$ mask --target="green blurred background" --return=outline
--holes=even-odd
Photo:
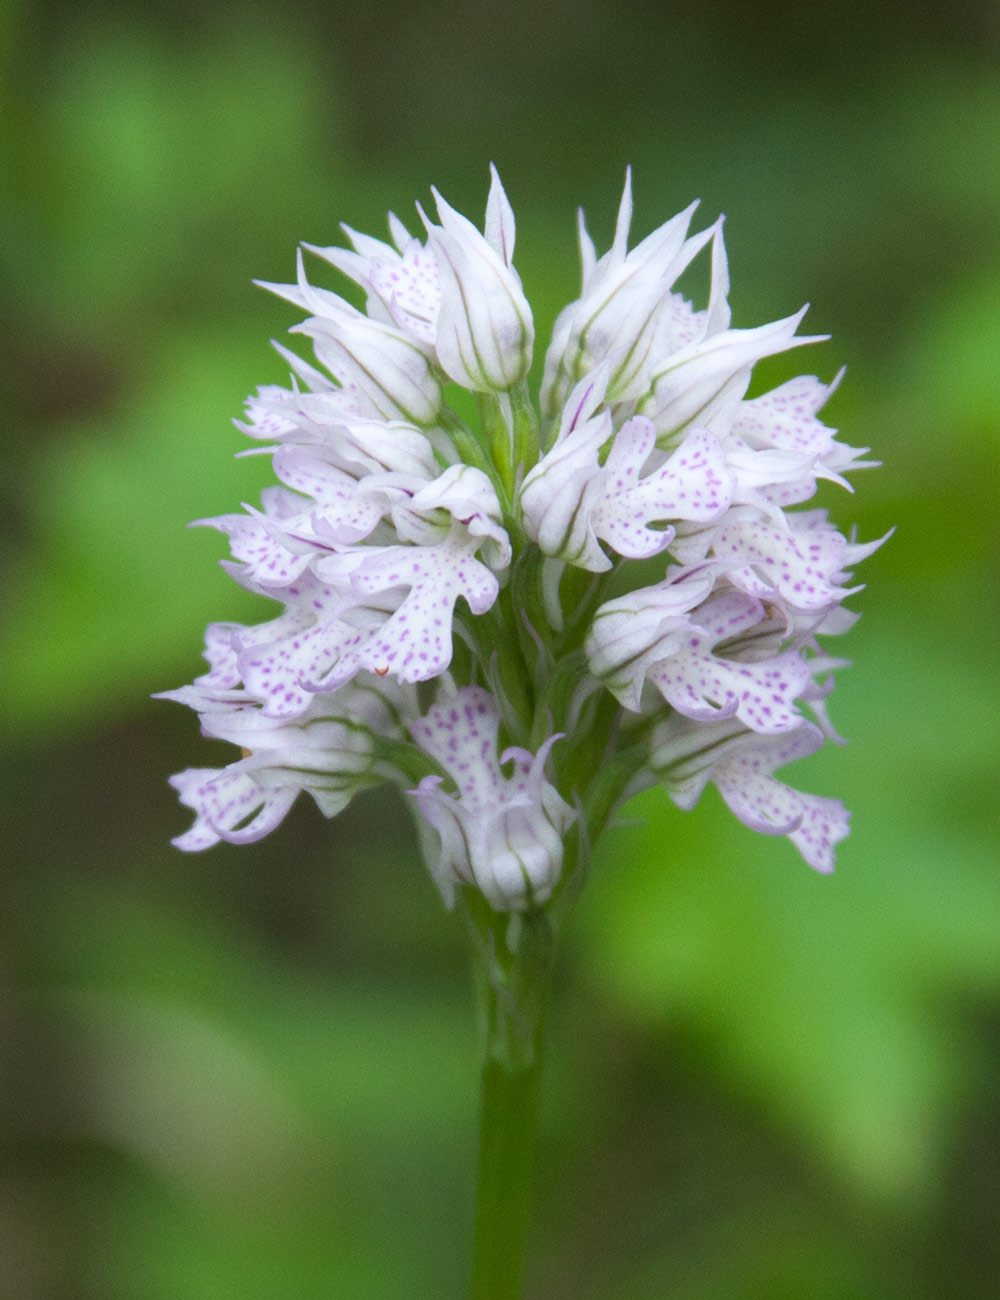
[[[4,1300],[438,1300],[462,1294],[468,1258],[475,1122],[476,1050],[462,938],[425,877],[402,802],[377,792],[328,825],[305,800],[267,842],[184,857],[167,843],[189,823],[165,782],[171,771],[222,761],[185,710],[147,698],[196,674],[205,622],[268,616],[216,567],[223,539],[184,523],[255,498],[269,471],[228,424],[253,386],[288,376],[269,344],[295,317],[249,281],[290,279],[297,241],[336,242],[339,221],[381,235],[387,207],[406,217],[431,183],[478,219],[495,159],[518,214],[518,261],[542,336],[577,284],[575,205],[607,245],[626,161],[635,165],[637,236],[700,195],[705,222],[726,211],[736,325],[753,325],[813,302],[806,326],[835,341],[762,367],[758,390],[802,369],[849,374],[826,414],[852,445],[872,445],[885,467],[821,498],[864,539],[899,530],[871,560],[832,713],[851,742],[791,771],[791,782],[848,800],[856,819],[832,880],[812,875],[785,841],[754,837],[712,795],[686,816],[655,791],[631,808],[639,822],[610,834],[565,938],[557,989],[532,1252],[533,1300],[976,1300],[1000,1294],[1000,910],[994,854],[997,439],[1000,422],[1000,19],[995,5],[949,0],[673,4],[628,0],[389,3],[0,3],[4,296],[0,357],[7,431],[2,479],[4,892],[0,1016],[0,1297]]]

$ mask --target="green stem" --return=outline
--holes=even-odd
[[[538,1120],[546,1009],[555,941],[547,914],[541,908],[514,915],[496,913],[470,891],[462,903],[474,937],[474,961],[483,1033],[480,1143],[470,1300],[521,1300]]]
[[[509,394],[512,408],[514,431],[514,447],[513,456],[515,469],[521,465],[525,474],[536,464],[539,457],[539,440],[538,417],[530,397],[527,381],[523,379]]]
[[[525,1247],[530,1213],[530,1195],[537,1125],[539,1066],[509,1074],[495,1061],[486,1062],[482,1076],[482,1116],[472,1277],[470,1291],[471,1300],[519,1300],[522,1295]]]
[[[493,394],[475,393],[476,405],[485,444],[489,450],[494,472],[493,477],[504,512],[509,515],[512,511],[515,485],[512,433],[508,427],[498,399]]]
[[[488,449],[482,446],[475,434],[460,417],[445,406],[438,416],[440,426],[450,437],[463,463],[481,468],[491,479],[494,473],[493,466]]]

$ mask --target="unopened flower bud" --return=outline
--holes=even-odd
[[[436,346],[439,363],[452,380],[476,391],[508,391],[524,377],[531,363],[534,339],[532,313],[512,264],[515,219],[494,168],[486,220],[487,238],[434,191],[440,227],[427,222],[429,245],[437,259],[441,298],[437,319]]]

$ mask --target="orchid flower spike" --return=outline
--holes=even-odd
[[[244,510],[202,521],[229,539],[228,571],[244,588],[278,602],[281,612],[256,624],[214,623],[206,634],[207,672],[167,696],[196,710],[204,733],[240,750],[227,767],[189,769],[172,780],[195,823],[174,842],[185,851],[254,840],[276,828],[302,792],[329,818],[365,788],[395,783],[411,803],[432,878],[448,906],[471,895],[495,913],[536,914],[576,891],[591,846],[631,791],[659,782],[680,809],[690,809],[710,782],[745,826],[789,840],[813,869],[828,873],[849,821],[841,802],[786,787],[773,773],[837,736],[826,710],[838,659],[822,643],[852,626],[853,568],[880,544],[840,533],[815,494],[851,487],[846,476],[873,464],[818,417],[838,382],[805,375],[748,399],[756,362],[820,340],[798,332],[803,310],[771,323],[733,327],[722,219],[695,228],[696,203],[634,243],[631,171],[627,174],[611,248],[599,256],[580,216],[581,290],[557,317],[536,397],[527,381],[534,353],[534,317],[515,266],[515,215],[494,167],[482,230],[433,190],[432,218],[418,203],[419,236],[391,214],[386,241],[346,228],[346,244],[304,246],[362,289],[364,311],[309,277],[300,252],[292,285],[266,285],[305,314],[292,331],[312,341],[313,361],[278,347],[292,371],[288,387],[267,384],[248,400],[242,430],[272,456],[276,482]],[[701,258],[708,289],[699,307],[674,288],[682,272]]]

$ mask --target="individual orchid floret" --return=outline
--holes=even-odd
[[[612,435],[611,412],[601,408],[606,390],[608,366],[604,365],[577,385],[563,409],[559,431],[551,448],[526,476],[519,494],[519,507],[524,531],[547,555],[589,560],[582,567],[607,567],[606,557],[589,529],[589,516],[601,495],[603,484],[600,474],[599,451]]]
[[[435,456],[435,449],[429,437],[414,426],[401,421],[355,420],[340,420],[335,425],[317,423],[316,428],[323,432],[323,452],[334,463],[359,480],[371,474],[398,473],[428,480],[436,475],[439,468]]]
[[[315,447],[348,474],[358,478],[370,473],[387,472],[408,473],[430,478],[437,472],[434,446],[425,432],[406,422],[361,416],[354,408],[346,409],[343,391],[301,392],[272,387],[247,401],[247,412],[254,424],[237,422],[239,428],[253,437],[282,445]]]
[[[640,588],[600,606],[586,635],[585,648],[591,672],[630,710],[638,712],[641,708],[642,690],[649,667],[678,651],[691,629],[690,611],[701,605],[710,596],[716,581],[717,571],[710,563],[686,569],[673,569],[661,584]]]
[[[191,769],[171,778],[182,802],[196,812],[195,826],[172,842],[188,851],[206,849],[222,840],[239,845],[263,838],[281,822],[300,792],[306,790],[326,817],[337,815],[360,789],[381,782],[374,772],[374,733],[394,730],[392,703],[373,689],[356,688],[333,697],[314,697],[308,712],[292,723],[267,717],[256,703],[203,699],[202,729],[205,734],[241,746],[245,757],[222,769]],[[166,693],[170,697],[193,703],[183,691]]]
[[[262,511],[245,505],[246,514],[225,516],[195,522],[218,529],[228,535],[241,582],[270,590],[287,587],[301,577],[306,568],[339,546],[349,546],[369,537],[392,505],[391,490],[376,491],[376,485],[396,482],[399,476],[371,475],[361,483],[335,465],[322,449],[287,445],[276,450],[274,464],[277,475],[295,491],[272,487],[262,493]],[[411,482],[411,492],[423,485],[420,479]]]
[[[799,376],[760,396],[743,402],[740,407],[733,425],[733,432],[750,447],[798,452],[819,458],[827,458],[836,446],[835,431],[817,419],[817,414],[837,387],[844,372],[842,370],[828,386],[814,376]]]
[[[407,334],[392,324],[370,319],[334,293],[308,284],[300,251],[296,286],[260,282],[262,286],[313,314],[307,320],[293,327],[292,332],[305,334],[313,340],[316,356],[344,389],[358,396],[360,412],[387,420],[400,420],[423,427],[434,423],[441,408],[441,389],[425,351]]]
[[[366,309],[369,317],[395,326],[431,349],[435,343],[441,294],[437,260],[432,251],[410,235],[394,214],[388,214],[395,247],[344,226],[342,226],[355,248],[305,246],[312,252],[322,257],[364,288],[367,295]]]
[[[420,426],[433,425],[441,409],[441,389],[425,356],[401,331],[346,311],[342,316],[313,317],[293,329],[312,338],[317,357],[345,387],[354,388],[363,395],[372,414],[387,420],[399,420]]]
[[[430,248],[437,260],[441,305],[437,316],[435,345],[440,366],[452,380],[475,391],[496,392],[511,390],[526,374],[531,363],[534,339],[533,315],[512,262],[515,237],[514,216],[495,168],[491,168],[492,181],[483,236],[469,220],[453,209],[437,191],[433,190],[440,226],[426,220]]]
[[[672,550],[685,564],[700,561],[710,548],[713,555],[727,564],[727,580],[748,594],[795,610],[816,611],[832,606],[861,587],[846,588],[850,567],[874,552],[886,538],[865,544],[849,543],[829,520],[826,510],[786,513],[776,521],[746,507],[732,509],[717,526],[674,543]]]
[[[196,525],[216,528],[228,537],[234,564],[231,571],[238,569],[240,579],[246,585],[282,588],[299,579],[309,564],[312,554],[309,548],[292,548],[281,532],[286,524],[296,525],[302,518],[302,500],[281,488],[271,487],[262,492],[262,511],[256,511],[248,506],[246,514],[236,514],[195,521]]]
[[[629,169],[619,210],[612,248],[599,261],[580,214],[579,231],[583,276],[581,297],[559,314],[546,360],[541,397],[543,411],[554,415],[576,383],[607,358],[612,362],[608,380],[608,397],[614,402],[637,396],[648,386],[650,360],[655,359],[654,344],[662,331],[661,318],[673,312],[671,286],[697,254],[717,234],[716,226],[688,239],[687,234],[697,203],[670,220],[629,252],[627,246],[632,214],[631,173]]]
[[[238,672],[249,693],[262,702],[264,714],[279,719],[300,717],[311,707],[315,695],[346,684],[361,670],[360,653],[392,612],[381,604],[368,605],[359,599],[346,582],[340,589],[309,572],[282,593],[287,607],[282,615],[268,623],[234,631],[233,642]]]
[[[811,669],[802,655],[792,648],[766,658],[746,657],[747,636],[767,618],[763,604],[739,591],[722,591],[690,614],[690,631],[673,653],[650,664],[645,675],[675,710],[700,722],[711,722],[735,716],[748,728],[763,734],[776,734],[794,729],[802,719],[794,704],[811,680]]]
[[[730,433],[739,450],[730,453],[730,463],[737,469],[741,488],[734,500],[738,503],[754,503],[773,510],[804,502],[815,494],[817,478],[825,478],[851,490],[844,474],[855,470],[873,467],[878,463],[862,459],[869,449],[851,447],[836,441],[836,432],[817,419],[817,414],[840,382],[842,370],[828,386],[813,376],[798,377],[761,396],[738,404]]]
[[[826,336],[797,336],[796,331],[805,313],[804,309],[785,319],[752,329],[726,329],[689,344],[654,368],[648,392],[639,401],[638,410],[653,421],[662,445],[675,439],[681,431],[694,425],[712,428],[729,426],[749,383],[753,366],[763,358],[824,339]]]
[[[378,500],[386,496],[401,543],[382,546],[337,544],[329,527],[330,545],[322,549],[322,519],[314,520],[317,537],[310,543],[301,532],[302,544],[309,546],[309,563],[290,580],[261,581],[261,562],[266,552],[247,545],[246,552],[253,562],[229,567],[246,587],[267,592],[280,584],[286,611],[277,619],[255,628],[234,628],[229,633],[236,674],[273,717],[297,717],[308,707],[314,693],[335,690],[364,670],[410,683],[427,680],[448,669],[453,654],[453,623],[456,603],[461,597],[473,615],[483,614],[494,604],[500,588],[494,571],[507,567],[511,553],[508,535],[499,523],[500,509],[490,481],[475,467],[452,466],[430,484],[402,485],[396,476],[375,476],[370,491]]]
[[[315,417],[326,428],[346,419],[356,419],[370,411],[369,405],[357,389],[340,385],[282,345],[272,340],[272,346],[289,363],[292,373],[292,388],[285,388],[279,385],[264,385],[246,399],[244,421],[234,420],[235,426],[249,437],[281,443],[287,440],[295,442],[326,441],[323,431],[314,436],[307,431],[314,421],[305,413],[302,403],[309,400],[318,405],[319,414]]]
[[[598,610],[586,642],[590,667],[627,709],[641,710],[644,684],[649,681],[674,709],[697,721],[711,722],[735,716],[748,728],[765,734],[791,730],[802,722],[795,703],[810,683],[812,668],[795,648],[769,654],[756,634],[768,621],[763,604],[742,592],[724,589],[702,602],[716,576],[708,566],[607,603]]]
[[[213,624],[207,629],[204,655],[211,669],[195,679],[194,688],[215,693],[244,691],[250,700],[259,704],[265,717],[281,720],[301,716],[311,707],[315,693],[303,686],[304,678],[328,671],[341,652],[339,647],[352,636],[359,636],[356,611],[354,626],[335,616],[350,602],[307,572],[294,584],[281,592],[287,606],[280,616],[268,622],[251,626],[232,623]],[[384,621],[385,615],[371,611],[372,622]],[[191,704],[202,710],[193,698],[184,701]],[[179,698],[175,693],[165,698]]]
[[[751,505],[778,522],[783,518],[782,511],[787,506],[801,503],[815,494],[819,478],[831,481],[850,491],[849,482],[818,459],[805,453],[776,449],[757,450],[731,439],[726,451],[726,464],[735,477],[732,505]]]
[[[367,611],[383,599],[394,603],[388,619],[344,644],[322,688],[328,689],[363,668],[381,675],[391,673],[404,682],[424,681],[441,674],[451,662],[456,601],[461,597],[474,615],[482,615],[493,606],[500,588],[494,571],[506,568],[511,558],[510,540],[499,522],[501,511],[493,488],[485,474],[472,466],[452,466],[393,512],[398,534],[408,544],[375,548],[358,548],[316,562],[316,573],[334,583],[346,581],[359,604]],[[343,603],[335,617],[351,619],[351,612]],[[481,551],[486,563],[476,557]]]
[[[440,858],[432,869],[446,903],[452,904],[457,884],[464,883],[478,888],[497,911],[520,911],[546,902],[558,881],[563,857],[563,837],[577,814],[545,777],[544,766],[557,735],[549,738],[535,754],[514,746],[497,755],[500,718],[496,699],[482,687],[470,686],[442,699],[409,727],[413,740],[448,773],[458,794],[442,792],[443,776],[427,775],[415,791],[419,810],[440,838]],[[509,762],[513,764],[511,776],[505,776],[500,768]]]
[[[483,552],[486,561],[494,572],[506,568],[511,558],[510,538],[503,526],[503,513],[492,483],[484,472],[475,467],[458,464],[449,467],[437,478],[406,497],[398,498],[392,508],[392,517],[400,539],[423,545],[437,544],[448,534],[452,521],[458,521]]]
[[[486,613],[497,597],[498,586],[495,574],[475,559],[466,534],[458,524],[451,535],[434,547],[395,546],[330,557],[319,566],[330,580],[301,581],[286,591],[287,612],[255,635],[253,629],[238,634],[238,666],[246,686],[264,702],[269,716],[296,717],[308,708],[313,694],[337,689],[365,670],[411,683],[431,679],[447,669],[453,655],[453,620],[457,598],[463,597],[474,614]],[[332,581],[334,563],[342,568]]]
[[[732,812],[750,828],[768,835],[786,835],[811,867],[824,874],[833,871],[835,845],[849,833],[849,814],[840,800],[800,792],[782,784],[772,776],[775,769],[818,750],[824,741],[820,728],[806,722],[787,734],[763,736],[744,729],[737,719],[705,725],[675,716],[660,727],[653,737],[652,766],[679,807],[688,811],[696,805],[707,783],[711,780]]]
[[[296,408],[299,395],[296,391],[276,385],[263,385],[253,394],[248,397],[245,404],[245,421],[235,420],[234,425],[249,437],[268,442],[280,442],[287,438],[296,438],[300,431]]]
[[[723,449],[717,438],[708,430],[694,428],[666,461],[646,473],[655,444],[655,429],[650,421],[639,415],[628,421],[617,434],[603,466],[604,491],[592,514],[592,529],[619,554],[628,558],[642,558],[659,553],[672,541],[676,531],[666,521],[708,521],[720,517],[730,503],[733,489],[732,475],[726,469]]]
[[[181,803],[195,812],[196,820],[188,832],[171,840],[177,848],[187,851],[200,851],[214,846],[224,839],[237,843],[261,838],[279,825],[300,793],[301,786],[289,783],[267,786],[259,783],[237,763],[223,769],[188,769],[171,777],[170,783],[178,793]]]
[[[654,465],[655,428],[644,416],[632,417],[614,434],[608,409],[593,413],[604,392],[607,363],[574,388],[553,447],[526,477],[519,499],[525,531],[545,553],[596,573],[612,567],[601,541],[626,558],[643,558],[663,552],[676,534],[670,520],[712,521],[723,514],[732,499],[734,477],[725,466],[725,453],[719,440],[707,430],[693,430],[671,457]],[[603,465],[598,457],[603,444],[611,442]]]
[[[448,669],[453,655],[453,621],[460,596],[474,615],[483,615],[494,605],[500,587],[493,571],[474,557],[480,541],[462,524],[453,520],[448,536],[436,546],[398,546],[376,549],[350,572],[350,585],[368,610],[380,596],[398,602],[393,612],[380,625],[345,642],[338,659],[322,686],[324,690],[364,668],[383,676],[390,672],[404,682],[427,681]]]
[[[280,480],[298,495],[299,511],[295,518],[286,521],[280,533],[288,545],[307,545],[327,550],[333,545],[351,545],[368,538],[391,506],[392,490],[379,490],[382,485],[403,481],[411,491],[419,489],[425,480],[423,475],[379,471],[355,476],[335,463],[342,458],[331,454],[324,448],[284,446],[274,454],[274,469]]]

